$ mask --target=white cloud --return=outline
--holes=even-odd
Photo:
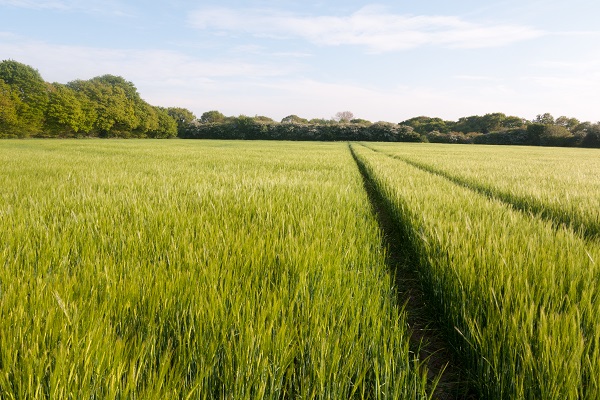
[[[216,8],[206,8],[197,10],[191,13],[189,19],[191,25],[198,29],[216,31],[220,33],[245,33],[260,37],[281,38],[301,38],[316,44],[328,46],[351,45],[363,46],[374,52],[387,52],[404,50],[426,45],[436,45],[458,48],[477,48],[501,46],[542,36],[544,32],[526,26],[497,24],[479,24],[466,21],[454,16],[416,16],[392,14],[379,7],[366,7],[348,16],[303,16],[271,10]]]
[[[202,112],[216,107],[217,99],[224,99],[217,103],[222,106],[234,103],[242,110],[254,106],[251,94],[248,98],[242,93],[249,93],[255,82],[277,78],[293,72],[294,67],[232,59],[212,60],[203,60],[176,51],[160,50],[126,50],[60,45],[26,39],[13,35],[4,35],[0,33],[0,53],[3,59],[7,57],[37,68],[45,81],[65,83],[77,79],[89,79],[96,76],[107,74],[119,75],[134,83],[143,98],[154,105],[186,107],[196,112]],[[268,113],[268,109],[261,109],[260,113]],[[237,100],[244,98],[245,106]]]
[[[490,81],[494,80],[494,78],[490,76],[478,75],[457,75],[453,78],[456,79],[466,81],[473,81],[478,82],[485,81]]]
[[[35,10],[46,10],[90,13],[117,16],[129,16],[133,15],[132,8],[118,0],[0,0],[0,6],[2,5]]]
[[[0,0],[0,5],[5,5],[22,8],[35,9],[40,10],[49,9],[62,10],[66,10],[71,8],[69,2],[63,1],[46,1],[24,0]]]
[[[213,78],[234,77],[263,77],[280,76],[289,72],[291,67],[286,67],[235,60],[223,60],[203,61],[176,51],[164,50],[135,50],[99,48],[78,46],[59,45],[7,36],[5,41],[0,34],[0,54],[9,55],[11,58],[38,68],[44,68],[40,71],[46,80],[64,82],[76,79],[85,79],[108,73],[122,75],[127,79],[134,80],[161,82],[169,81],[174,82],[182,80],[188,83],[193,80],[206,82]]]

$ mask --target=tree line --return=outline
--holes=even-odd
[[[0,63],[0,137],[141,137],[164,138],[176,137],[178,126],[176,116],[180,113],[178,109],[167,109],[151,105],[142,99],[133,84],[118,76],[104,75],[88,80],[76,80],[65,84],[45,82],[36,69],[12,60],[7,60]]]
[[[497,113],[465,117],[450,121],[435,117],[420,116],[396,123],[379,121],[373,122],[355,117],[351,111],[338,112],[332,119],[306,119],[292,114],[279,121],[263,116],[227,116],[216,110],[204,112],[199,119],[190,110],[175,107],[167,108],[152,106],[141,98],[134,84],[119,76],[105,75],[86,80],[76,80],[65,84],[45,82],[35,68],[11,60],[0,62],[0,137],[116,137],[213,139],[351,141],[389,141],[525,145],[600,147],[600,123],[583,122],[566,116],[554,117],[548,113],[538,115],[533,120]]]
[[[371,122],[367,120],[355,118],[351,112],[346,111],[337,113],[335,117],[329,120],[321,119],[308,120],[295,115],[287,116],[279,122],[263,116],[247,117],[249,116],[227,117],[218,111],[213,110],[204,113],[196,122],[183,126],[179,133],[181,138],[214,139],[243,139],[306,140],[327,141],[331,140],[350,141],[387,141],[477,144],[522,145],[572,147],[593,147],[600,148],[600,123],[582,122],[576,119],[563,116],[555,118],[548,113],[538,115],[533,120],[497,113],[461,118],[457,121],[446,121],[439,118],[420,116],[397,123],[383,122]]]

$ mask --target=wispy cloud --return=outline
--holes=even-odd
[[[0,34],[0,54],[10,54],[12,58],[36,67],[45,65],[50,76],[44,76],[45,79],[63,82],[75,79],[85,79],[108,73],[122,75],[129,79],[158,82],[165,81],[207,81],[213,79],[227,77],[267,77],[280,76],[290,73],[291,67],[230,59],[216,60],[202,60],[176,51],[155,49],[146,50],[126,49],[114,49],[50,44],[46,42],[25,39],[14,36],[4,38]]]
[[[455,78],[454,79],[465,81],[472,81],[477,82],[488,81],[492,81],[496,78],[490,76],[478,75],[457,75],[453,77]]]
[[[120,16],[129,16],[133,15],[133,8],[117,0],[28,0],[0,0],[0,5],[36,10],[49,10],[71,12],[83,12],[107,15]]]
[[[72,8],[72,2],[64,1],[51,1],[19,0],[0,0],[0,5],[6,5],[15,7],[32,9],[41,10],[53,9],[58,10],[67,10]]]
[[[305,16],[264,9],[202,8],[191,13],[189,19],[191,25],[197,29],[236,34],[243,33],[261,37],[284,39],[289,38],[300,38],[319,45],[329,46],[352,45],[363,46],[374,52],[388,52],[405,50],[427,45],[435,45],[456,48],[478,48],[504,46],[515,42],[533,39],[544,35],[544,32],[527,26],[488,23],[484,24],[470,22],[455,16],[420,16],[391,14],[381,7],[364,7],[349,16]]]

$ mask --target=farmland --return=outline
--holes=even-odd
[[[1,143],[0,244],[0,398],[218,398],[237,399],[276,398],[426,398],[429,389],[423,370],[409,351],[407,329],[401,305],[397,304],[376,224],[354,162],[345,144],[280,144],[276,143],[91,141],[7,141]]]
[[[542,218],[570,226],[587,237],[600,238],[600,181],[598,177],[598,154],[597,150],[575,149],[508,147],[498,151],[498,147],[478,147],[475,152],[471,147],[458,145],[450,148],[442,146],[416,146],[412,145],[396,146],[385,144],[378,144],[371,147],[412,164],[420,168],[443,176],[457,183],[502,201],[518,209],[540,215]]]
[[[355,144],[354,150],[373,182],[388,200],[399,224],[406,227],[406,242],[415,248],[421,280],[438,308],[442,325],[464,357],[480,394],[485,398],[593,399],[600,397],[600,365],[599,342],[600,299],[598,295],[600,250],[597,242],[587,240],[568,227],[550,222],[531,212],[521,212],[501,201],[465,187],[437,174],[433,174],[401,160],[414,148],[385,147],[386,153]],[[442,169],[467,170],[487,158],[486,148],[474,153],[463,153],[455,160],[435,158],[445,147],[431,146],[432,157],[419,156]],[[518,175],[529,164],[553,153],[532,154],[529,149],[512,149],[523,153],[511,172]],[[580,162],[599,170],[595,154],[577,153],[584,159],[557,165],[569,175],[569,165]],[[488,181],[500,182],[512,173],[487,171],[479,176]],[[577,194],[584,201],[593,202],[598,194],[588,190]],[[530,181],[528,190],[537,191],[536,182]],[[597,178],[591,178],[590,186],[598,185]],[[400,159],[389,155],[400,155]]]
[[[456,354],[474,392],[484,399],[594,399],[600,397],[600,245],[595,234],[600,188],[598,151],[578,149],[502,148],[458,145],[196,141],[7,140],[0,145],[0,398],[171,398],[276,399],[299,398],[424,398],[450,396],[435,389],[439,375],[428,373],[428,362],[416,354],[407,315],[385,243],[383,232],[364,185],[374,188],[401,234],[399,246],[412,255],[407,260],[425,294],[436,325]]]

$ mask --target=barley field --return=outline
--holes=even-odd
[[[462,397],[438,386],[444,372],[431,374],[430,359],[422,359],[409,318],[405,300],[389,259],[400,257],[384,245],[388,233],[378,220],[384,206],[409,257],[401,261],[419,277],[413,284],[423,291],[432,329],[441,333],[468,379],[470,398],[503,399],[596,399],[600,397],[600,247],[596,229],[600,207],[600,158],[597,150],[389,143],[304,143],[255,141],[3,140],[0,146],[0,399],[449,399]],[[375,206],[367,190],[373,190],[383,201]]]
[[[600,274],[600,246],[565,226],[558,226],[535,215],[518,211],[504,202],[464,187],[438,174],[433,174],[404,161],[404,154],[409,153],[413,147],[378,145],[372,148],[387,150],[383,152],[359,145],[352,145],[353,150],[375,184],[388,200],[399,224],[407,228],[407,241],[416,249],[421,279],[440,312],[440,319],[458,352],[462,353],[481,398],[498,399],[595,399],[600,398],[600,298],[599,294]],[[465,164],[475,163],[486,155],[488,148],[474,147],[471,161],[460,160]],[[429,162],[444,163],[435,156],[447,149],[450,153],[455,147],[431,146],[432,156]],[[527,167],[529,160],[525,156],[521,160],[522,169]],[[535,165],[538,156],[533,153],[531,162]]]
[[[431,388],[424,368],[408,349],[408,333],[401,304],[397,304],[378,229],[364,192],[361,177],[345,144],[306,144],[179,141],[39,141],[1,141],[0,146],[0,370],[0,399],[142,399],[175,398],[198,399],[255,399],[428,398]]]
[[[599,157],[597,149],[552,148],[512,146],[504,147],[499,151],[497,146],[480,146],[458,145],[449,147],[431,144],[420,146],[409,144],[401,146],[385,143],[368,145],[375,150],[384,152],[427,171],[446,177],[456,183],[501,200],[518,209],[535,214],[556,224],[568,226],[589,238],[600,239],[600,200]]]

